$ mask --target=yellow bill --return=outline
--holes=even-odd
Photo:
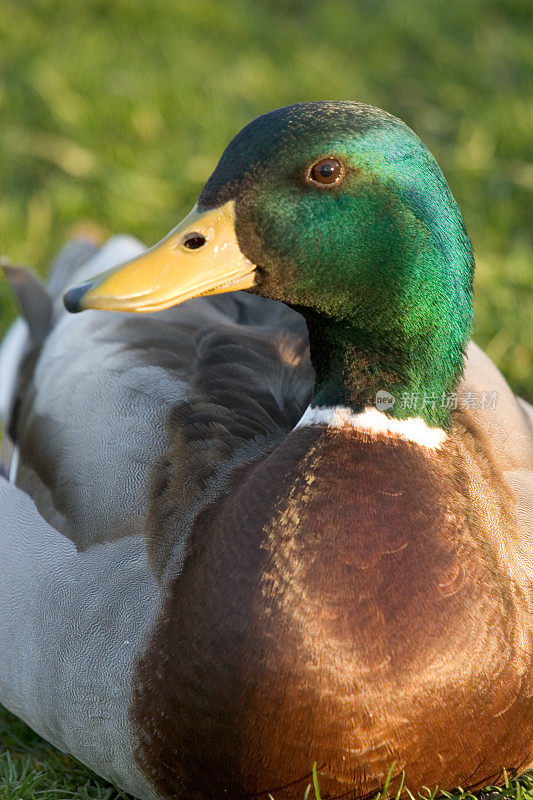
[[[90,309],[99,309],[134,312],[151,312],[161,310],[195,297],[251,288],[255,285],[255,266],[240,250],[235,231],[235,203],[232,199],[223,206],[200,213],[195,209],[159,243],[138,257],[98,275],[86,282],[68,289],[63,298],[68,311],[74,312]]]

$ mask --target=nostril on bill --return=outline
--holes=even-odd
[[[184,238],[182,242],[183,246],[191,250],[195,250],[200,248],[204,245],[206,241],[206,237],[202,234],[198,232],[189,232]]]

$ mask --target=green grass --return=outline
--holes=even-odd
[[[75,0],[0,0],[0,251],[16,261],[30,263],[43,274],[53,253],[66,239],[70,226],[82,219],[95,219],[110,232],[127,231],[153,244],[189,210],[228,140],[251,118],[274,107],[307,99],[356,99],[389,109],[410,124],[434,152],[462,209],[477,257],[475,338],[501,368],[516,391],[533,399],[533,273],[531,262],[531,204],[533,165],[526,160],[531,153],[533,52],[529,34],[530,0],[260,0]],[[0,799],[113,798],[115,791],[51,748],[7,714],[1,717],[3,749],[0,783]],[[13,318],[16,310],[5,283],[0,280],[0,334]],[[530,779],[497,793],[503,797],[533,796]]]
[[[93,800],[129,800],[129,796],[97,777],[73,758],[62,753],[44,741],[20,720],[0,707],[0,800]]]

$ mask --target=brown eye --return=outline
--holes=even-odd
[[[317,184],[324,186],[331,186],[340,183],[344,176],[344,168],[342,163],[338,160],[334,158],[325,158],[315,163],[311,168],[309,172],[309,180]]]

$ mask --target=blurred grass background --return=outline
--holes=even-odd
[[[251,118],[274,107],[309,99],[353,99],[380,106],[403,118],[429,146],[439,162],[460,205],[475,248],[477,262],[475,338],[500,367],[518,393],[533,399],[533,289],[531,195],[533,182],[533,84],[532,7],[530,0],[187,0],[75,0],[0,0],[0,252],[44,272],[55,250],[63,244],[72,225],[89,217],[111,232],[126,231],[152,244],[188,211],[228,141]],[[108,785],[93,781],[70,760],[54,752],[7,714],[0,718],[1,739],[14,755],[0,761],[1,800],[57,797],[118,798]],[[0,335],[17,312],[10,294],[0,278]]]
[[[463,212],[477,257],[475,337],[521,394],[533,398],[533,270],[531,260],[531,190],[533,186],[533,87],[532,6],[530,0],[285,0],[158,0],[150,3],[139,0],[0,0],[0,251],[43,272],[55,250],[64,242],[71,225],[86,217],[99,221],[110,232],[127,231],[153,244],[189,209],[228,141],[251,118],[274,107],[307,99],[354,99],[380,106],[403,118],[429,146],[440,163]],[[4,330],[15,311],[4,282],[0,286],[0,331]]]

